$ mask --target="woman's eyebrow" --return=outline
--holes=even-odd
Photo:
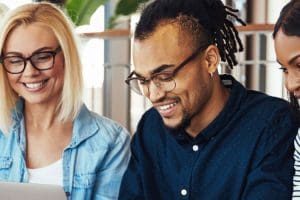
[[[39,48],[33,51],[31,54],[33,54],[43,51],[48,50],[49,51],[53,49],[50,47],[42,47],[40,48]],[[20,52],[12,51],[7,51],[9,52],[4,52],[4,55],[12,55],[20,56],[24,55]]]
[[[299,54],[297,55],[296,55],[289,60],[288,63],[290,65],[294,62],[296,62],[294,61],[300,57],[300,54]]]

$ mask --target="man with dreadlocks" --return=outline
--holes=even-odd
[[[293,140],[297,132],[296,120],[286,101],[254,91],[245,88],[230,75],[218,75],[217,68],[221,60],[232,67],[237,64],[235,53],[243,48],[237,32],[231,20],[236,20],[244,24],[235,14],[236,10],[227,7],[219,0],[155,0],[144,9],[135,31],[133,49],[133,57],[135,68],[126,81],[132,89],[148,98],[154,106],[145,113],[140,121],[135,135],[132,140],[132,157],[121,184],[119,199],[124,200],[166,200],[189,199],[194,200],[247,199],[251,200],[258,199],[289,199],[292,192],[293,160]]]

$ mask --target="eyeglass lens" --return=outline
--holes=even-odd
[[[52,68],[53,66],[56,53],[61,49],[59,48],[58,47],[55,51],[51,51],[39,52],[32,54],[29,58],[25,58],[21,56],[13,56],[15,55],[3,57],[2,61],[3,65],[7,72],[15,74],[23,72],[27,64],[28,59],[29,60],[33,67],[39,70],[46,70]]]

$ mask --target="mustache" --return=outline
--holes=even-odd
[[[156,100],[158,101],[153,101],[152,104],[156,104],[165,102],[170,101],[178,101],[181,99],[178,97],[163,97],[163,98]]]

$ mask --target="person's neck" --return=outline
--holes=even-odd
[[[222,84],[219,76],[216,76],[214,82],[215,80],[215,86],[213,89],[213,93],[207,104],[203,110],[192,118],[190,124],[186,129],[186,131],[190,136],[194,138],[213,121],[219,114],[223,109],[229,98],[230,94],[230,90],[228,89]]]
[[[24,114],[25,116],[25,121],[26,125],[37,129],[44,130],[50,129],[52,127],[56,125],[59,121],[57,118],[57,114],[56,105],[54,104],[48,105],[50,104],[44,105],[46,104],[25,104]]]

